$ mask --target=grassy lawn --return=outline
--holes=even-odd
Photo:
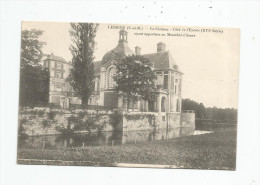
[[[115,166],[119,163],[146,164],[167,165],[172,165],[178,168],[214,169],[235,170],[236,158],[236,128],[227,128],[227,129],[208,134],[190,136],[165,140],[141,143],[133,144],[127,144],[119,146],[115,146],[89,147],[84,149],[76,150],[66,149],[68,150],[48,150],[22,149],[18,150],[18,164],[39,164],[62,165],[79,165],[102,166]],[[59,160],[57,161],[42,161],[44,160]],[[38,159],[36,160],[22,160],[24,159]]]

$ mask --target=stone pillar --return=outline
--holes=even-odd
[[[101,67],[100,82],[100,94],[99,101],[99,105],[104,106],[104,97],[105,83],[106,68],[105,67]]]
[[[148,106],[148,102],[149,101],[145,100],[145,111],[148,112],[149,110]]]
[[[122,93],[119,93],[118,96],[118,108],[119,108],[123,109],[124,105],[124,101],[123,98],[124,98]]]
[[[161,95],[159,94],[157,99],[158,105],[158,112],[161,112]]]
[[[139,112],[141,110],[140,103],[141,100],[138,100],[137,103],[137,108]]]
[[[100,88],[101,90],[105,89],[105,77],[106,73],[105,75],[106,69],[105,67],[101,67],[100,81]]]
[[[179,100],[179,107],[181,113],[182,107],[182,97],[180,95]]]
[[[167,96],[167,101],[166,112],[170,112],[170,104],[171,98],[169,93]]]
[[[99,105],[104,106],[104,91],[100,91]]]

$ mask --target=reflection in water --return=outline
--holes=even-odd
[[[109,132],[86,134],[76,134],[69,136],[56,135],[48,136],[37,136],[29,137],[23,140],[19,138],[19,148],[32,148],[39,149],[43,148],[52,149],[77,148],[85,147],[89,146],[118,145],[132,143],[152,141],[157,140],[161,140],[192,135],[196,135],[200,134],[209,133],[208,131],[201,131],[195,130],[191,128],[176,128],[168,130],[146,131],[119,132]]]
[[[212,133],[212,131],[207,131],[195,130],[193,135],[198,135],[205,134]]]

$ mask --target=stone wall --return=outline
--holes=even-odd
[[[195,114],[194,112],[192,113],[181,113],[181,125],[179,126],[184,127],[188,127],[195,128]]]
[[[130,131],[145,130],[160,129],[173,128],[180,127],[180,120],[181,114],[179,113],[173,113],[157,112],[159,113],[151,112],[129,112],[131,113],[124,114],[123,117],[123,131]]]
[[[158,118],[158,113],[137,112],[129,112],[131,113],[127,113],[123,114],[123,118],[122,127],[123,131],[131,131],[146,130],[150,130],[154,129],[157,125],[159,121]]]
[[[169,113],[168,116],[169,117],[168,120],[169,124],[169,128],[176,128],[180,127],[180,123],[181,125],[180,121],[181,117],[181,113],[177,112],[175,113]]]
[[[87,132],[108,131],[113,131],[113,127],[111,125],[111,115],[114,114],[112,111],[108,111],[86,110],[82,109],[70,110],[57,109],[43,108],[21,108],[19,111],[19,128],[23,130],[22,132],[29,136],[44,135],[60,134],[66,131],[72,131],[75,133]],[[117,130],[118,129],[125,131],[153,130],[182,127],[188,127],[195,128],[195,113],[176,113],[154,112],[125,112],[121,114],[122,118],[120,122],[117,126]]]
[[[30,136],[43,135],[61,134],[61,129],[67,129],[69,124],[70,128],[75,130],[74,132],[78,133],[83,132],[87,132],[91,130],[94,132],[97,131],[97,128],[93,129],[80,129],[75,129],[76,126],[80,125],[80,121],[84,122],[92,118],[97,126],[96,127],[102,127],[102,131],[112,131],[113,129],[109,122],[109,115],[112,114],[112,111],[107,111],[85,110],[78,109],[76,110],[63,110],[59,109],[41,108],[33,108],[35,109],[27,108],[22,108],[19,111],[18,122],[20,129],[22,125],[23,133],[24,133]]]

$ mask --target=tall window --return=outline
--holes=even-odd
[[[164,97],[162,97],[161,102],[161,112],[166,112],[166,98]]]
[[[156,72],[157,78],[155,82],[156,87],[158,88],[162,88],[163,82],[163,77],[162,72]]]
[[[172,73],[171,78],[171,84],[170,89],[173,90],[174,90],[174,75]]]
[[[114,68],[110,68],[108,72],[108,88],[112,88],[115,87],[115,83],[114,78],[116,73],[116,69],[113,67]]]
[[[178,90],[180,94],[181,92],[181,87],[182,83],[181,85],[182,81],[183,80],[179,79],[179,86]]]
[[[97,80],[97,91],[99,91],[100,87],[100,82],[101,81]]]
[[[168,88],[168,71],[161,72],[160,70],[160,72],[156,72],[157,78],[156,83],[155,83],[157,88],[169,89]]]
[[[164,89],[168,89],[168,74],[164,74]]]

